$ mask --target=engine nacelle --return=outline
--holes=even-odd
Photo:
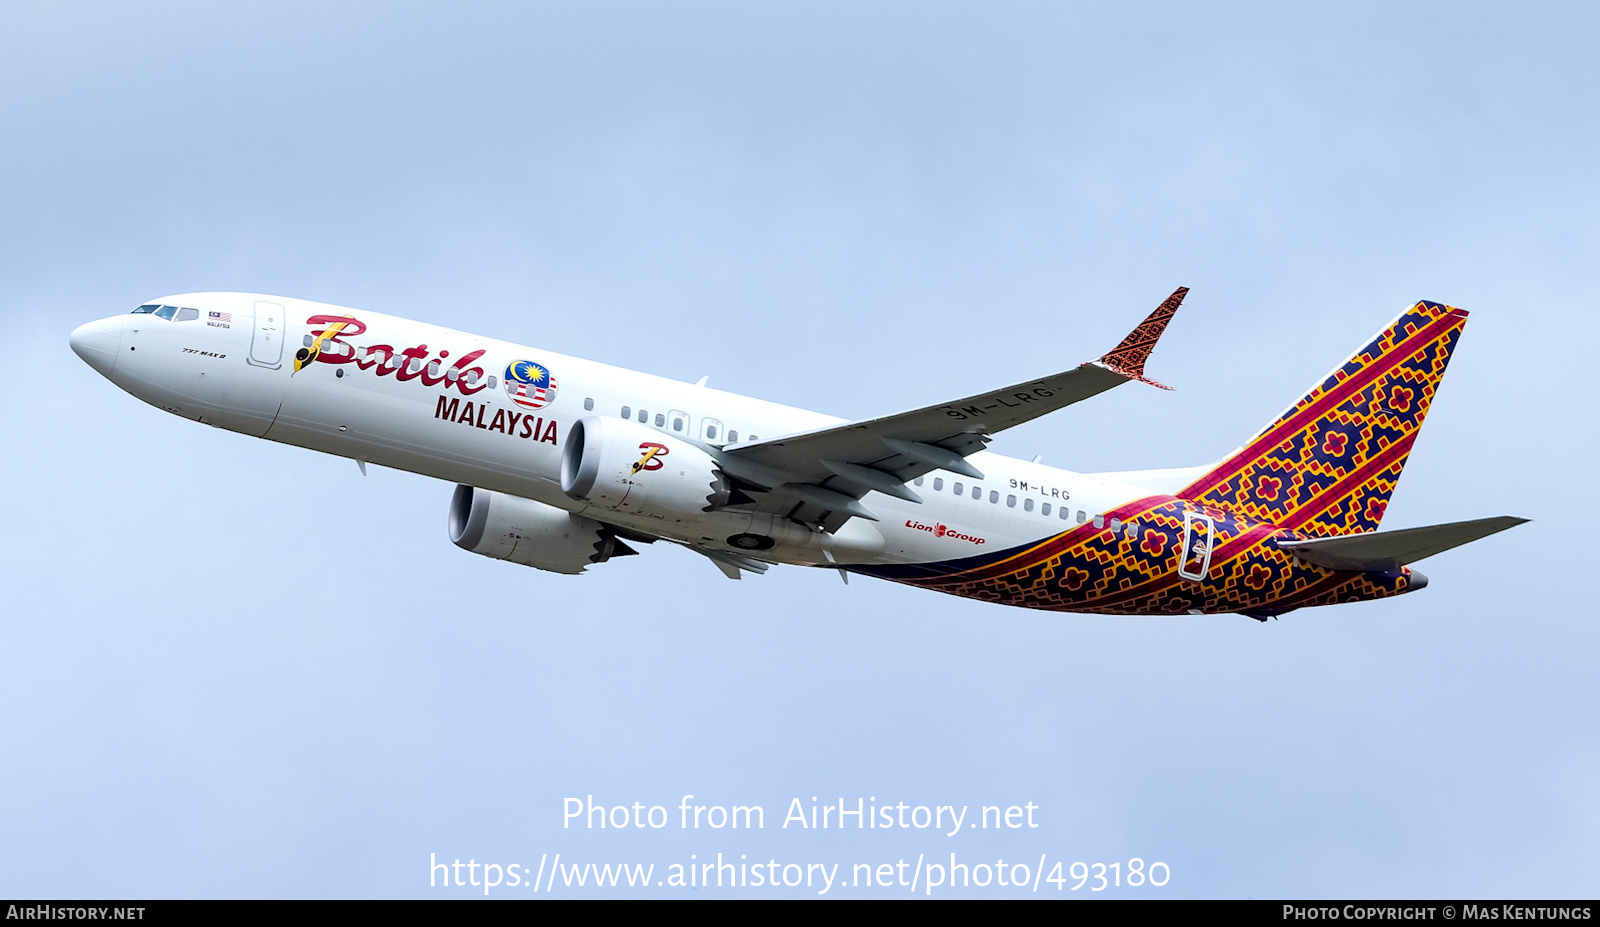
[[[451,503],[448,526],[450,540],[459,547],[482,555],[563,574],[579,574],[590,564],[637,553],[619,540],[607,525],[537,501],[458,484]]]
[[[612,417],[587,416],[572,424],[562,451],[561,487],[568,496],[604,510],[676,521],[692,520],[729,502],[732,484],[711,456],[695,445],[643,425]]]

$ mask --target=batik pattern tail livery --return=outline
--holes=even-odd
[[[1313,538],[1376,531],[1468,316],[1464,310],[1424,301],[1413,306],[1219,467],[1177,493],[1179,498],[1218,507]]]
[[[1466,311],[1422,301],[1413,306],[1226,461],[1177,494],[1137,497],[1065,532],[1026,545],[952,561],[854,569],[869,574],[956,595],[1033,608],[1126,615],[1239,612],[1261,619],[1303,607],[1385,598],[1420,588],[1425,581],[1407,567],[1375,572],[1335,570],[1309,563],[1276,542],[1375,531],[1467,318]]]

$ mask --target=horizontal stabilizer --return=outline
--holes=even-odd
[[[1509,515],[1423,527],[1307,540],[1278,541],[1279,547],[1310,563],[1335,570],[1356,571],[1388,571],[1524,523],[1528,520]]]

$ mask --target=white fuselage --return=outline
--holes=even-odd
[[[706,449],[839,425],[836,417],[414,321],[288,298],[236,293],[203,293],[166,297],[158,303],[200,310],[198,319],[165,319],[148,313],[114,316],[75,332],[74,346],[104,375],[135,396],[168,411],[224,429],[526,498],[578,514],[590,506],[565,494],[560,486],[561,450],[573,421],[588,415],[624,417]],[[790,564],[940,562],[994,552],[1054,535],[1147,493],[1148,489],[979,451],[968,459],[985,475],[982,481],[938,470],[914,481],[922,505],[874,492],[863,500],[881,520],[851,519],[843,530],[802,543],[782,542],[761,557]],[[587,512],[595,519],[689,544],[728,550],[722,539],[780,517],[728,510],[693,515],[677,521],[611,512]],[[537,408],[513,400],[503,383],[506,366],[522,359],[546,367],[554,379],[552,399]],[[330,323],[308,323],[314,317],[354,317],[364,328],[319,343],[324,354],[296,372],[294,354]]]

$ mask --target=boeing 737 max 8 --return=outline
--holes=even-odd
[[[1427,580],[1408,564],[1522,522],[1510,516],[1384,532],[1379,523],[1466,320],[1467,312],[1425,301],[1409,308],[1239,449],[1215,466],[1121,474],[1079,474],[985,451],[995,434],[1126,382],[1145,379],[1144,362],[1188,291],[1179,288],[1112,352],[1070,370],[948,403],[854,422],[769,402],[374,313],[258,294],[198,293],[163,298],[74,330],[70,345],[85,362],[129,393],[165,410],[209,425],[458,483],[447,517],[450,540],[469,551],[553,572],[576,573],[655,541],[674,541],[702,554],[732,579],[782,563],[835,568],[958,595],[1023,607],[1126,615],[1240,613],[1262,620],[1302,607],[1380,598],[1421,589]]]

